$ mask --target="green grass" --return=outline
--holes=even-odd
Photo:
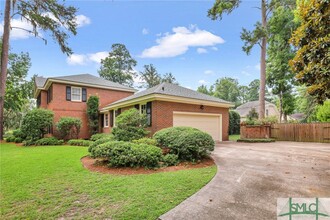
[[[236,140],[240,139],[240,135],[239,134],[237,135],[229,135],[229,140],[232,141],[238,141]]]
[[[13,144],[0,143],[0,177],[1,183],[0,188],[1,219],[55,219],[63,217],[72,219],[155,219],[197,191],[212,179],[216,172],[216,166],[198,169],[142,175],[123,176],[93,173],[83,168],[80,159],[88,153],[86,148],[68,146],[26,147],[18,147]]]

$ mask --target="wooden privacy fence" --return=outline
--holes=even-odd
[[[286,141],[309,142],[321,142],[330,143],[330,123],[294,123],[283,123],[279,124],[273,124],[271,127],[271,137],[277,140],[282,141]]]

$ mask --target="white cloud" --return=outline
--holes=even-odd
[[[250,76],[252,75],[248,72],[243,70],[244,71],[241,71],[242,74],[246,76]]]
[[[208,53],[208,51],[204,48],[197,48],[197,53],[201,54]]]
[[[101,51],[101,52],[92,53],[88,54],[74,54],[70,55],[67,59],[67,63],[70,65],[86,65],[93,62],[96,63],[100,63],[101,61],[101,59],[103,59],[108,56],[109,52],[105,51]]]
[[[91,24],[91,19],[88,17],[84,15],[77,15],[76,17],[76,21],[78,29],[80,27],[81,27]]]
[[[145,28],[142,29],[142,34],[145,35],[149,34],[149,30]]]
[[[195,26],[191,25],[190,27],[174,27],[172,30],[173,33],[166,33],[159,37],[156,41],[157,45],[151,47],[144,50],[141,55],[142,58],[155,58],[174,57],[186,53],[190,47],[196,47],[213,46],[217,44],[221,44],[225,42],[220,36],[215,35],[208,31],[199,29]]]
[[[199,80],[198,83],[201,84],[205,84],[203,85],[210,83],[205,80]]]
[[[218,48],[214,46],[215,47],[211,47],[212,50],[217,51],[218,51]]]
[[[70,65],[86,65],[88,61],[88,59],[86,55],[80,54],[73,54],[68,57],[67,58],[67,63]]]
[[[206,70],[205,69],[204,74],[209,75],[213,75],[214,73],[214,71],[212,70]]]

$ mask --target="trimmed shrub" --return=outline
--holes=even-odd
[[[151,168],[158,167],[160,161],[162,157],[162,153],[161,149],[155,146],[148,145],[144,144],[135,144],[130,142],[116,141],[110,141],[112,142],[105,143],[91,148],[91,156],[95,158],[103,158],[107,160],[109,166],[118,167],[142,167]]]
[[[104,137],[100,139],[98,139],[90,145],[88,150],[90,153],[92,148],[97,146],[101,144],[109,142],[114,141],[114,136],[106,136],[108,137]]]
[[[95,142],[93,142],[93,141],[81,139],[72,139],[68,141],[68,144],[74,146],[84,146],[88,147]]]
[[[99,110],[98,112],[99,104],[99,97],[97,96],[91,96],[88,98],[87,105],[87,113],[89,129],[91,135],[95,134],[98,132],[99,124]]]
[[[6,138],[6,142],[15,142],[16,137],[15,136],[11,134],[12,135],[8,135]]]
[[[173,154],[168,154],[162,157],[162,162],[164,162],[164,165],[169,166],[174,166],[178,164],[179,163],[179,159],[177,155]]]
[[[54,113],[52,111],[40,108],[36,109],[34,109],[28,112],[24,117],[22,123],[21,129],[22,133],[27,137],[24,139],[31,140],[37,140],[41,138],[47,133],[47,129],[53,124]]]
[[[270,139],[272,138],[266,139],[245,139],[241,138],[243,139],[238,139],[237,142],[253,143],[264,143],[275,142],[275,139]]]
[[[134,143],[139,144],[144,144],[156,146],[157,145],[157,141],[155,139],[151,138],[142,138],[140,139],[131,141]]]
[[[138,110],[134,108],[132,108],[120,114],[116,119],[116,127],[114,127],[112,132],[115,137],[116,140],[123,141],[130,141],[140,139],[146,136],[149,132],[145,130],[145,129],[147,125],[147,120],[146,115],[142,114],[140,114]]]
[[[109,133],[100,133],[92,135],[90,139],[91,141],[95,141],[99,139],[110,137],[114,138],[112,137],[114,137],[113,134]]]
[[[214,150],[215,143],[211,136],[206,133],[194,128],[184,127],[171,127],[173,128],[168,128],[160,130],[160,131],[155,133],[154,137],[161,146],[169,148],[171,154],[176,154],[180,160],[194,161],[201,158],[205,157],[211,153],[209,152]]]
[[[62,140],[58,140],[57,138],[53,137],[47,137],[49,138],[44,138],[40,139],[35,142],[35,145],[41,145],[39,146],[48,145],[62,145],[64,141]]]
[[[15,138],[14,142],[17,143],[22,143],[23,141],[23,139],[19,137],[15,137]]]
[[[180,135],[182,133],[195,130],[199,131],[198,129],[190,127],[178,126],[180,127],[172,127],[163,129],[157,132],[153,135],[153,138],[156,139],[157,142],[160,147],[169,147]]]
[[[28,139],[29,140],[25,140],[21,143],[23,143],[23,146],[31,146],[36,144],[34,140]]]
[[[229,111],[229,135],[236,134],[240,134],[240,115],[235,111]]]
[[[69,139],[77,139],[79,135],[82,124],[81,119],[72,117],[62,117],[56,124],[57,131],[58,131],[61,138],[66,140]]]
[[[26,136],[22,131],[21,129],[15,129],[17,130],[13,130],[12,135],[16,137],[17,138],[25,139],[26,137]]]

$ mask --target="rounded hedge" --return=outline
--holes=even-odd
[[[187,127],[172,127],[170,128],[166,128],[159,131],[154,134],[154,138],[157,140],[158,144],[162,147],[166,147],[170,149],[170,153],[177,155],[180,160],[194,161],[205,157],[210,154],[210,152],[214,150],[215,143],[211,136],[205,132],[199,130],[195,128]]]
[[[90,153],[93,158],[102,158],[107,160],[109,166],[116,167],[140,167],[153,168],[159,166],[159,162],[162,157],[162,150],[155,146],[143,144],[137,144],[129,142],[117,141],[112,141],[105,143],[90,147]]]

